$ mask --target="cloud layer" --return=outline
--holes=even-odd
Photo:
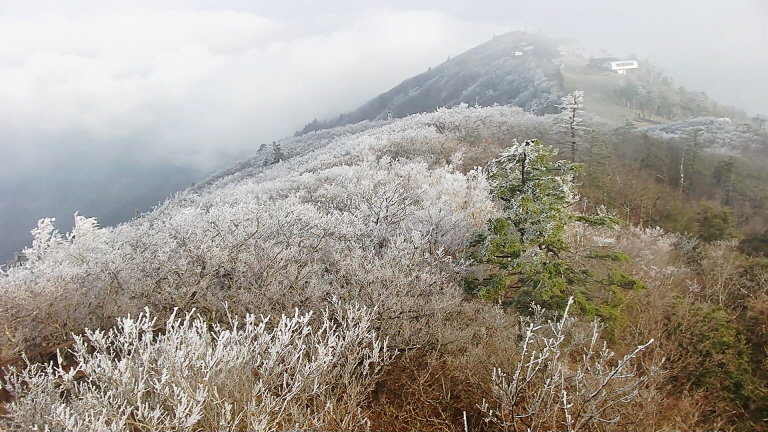
[[[286,21],[244,12],[204,10],[143,10],[87,16],[46,16],[6,22],[0,27],[0,39],[14,42],[0,46],[0,132],[20,139],[5,141],[16,147],[11,149],[26,164],[39,159],[31,153],[56,146],[56,138],[71,134],[86,134],[95,145],[122,143],[132,155],[142,154],[208,170],[246,154],[260,143],[288,134],[313,118],[353,108],[375,93],[384,90],[405,78],[489,38],[497,28],[463,23],[438,12],[396,11],[365,15],[329,30],[305,25],[303,20]],[[29,148],[29,139],[44,144],[34,149]]]

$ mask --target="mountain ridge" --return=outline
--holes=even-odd
[[[335,119],[320,121],[316,119],[302,128],[297,135],[366,120],[384,120],[390,117],[399,118],[412,114],[434,111],[437,107],[451,107],[463,103],[482,106],[503,105],[515,105],[537,114],[553,113],[557,111],[556,105],[562,95],[556,48],[554,42],[544,37],[523,32],[510,32],[498,36],[418,75],[408,78],[393,88],[375,97],[355,110],[341,115]]]

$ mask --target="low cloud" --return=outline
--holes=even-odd
[[[313,118],[351,109],[397,82],[489,38],[502,27],[463,23],[439,12],[387,11],[359,16],[344,25],[326,29],[303,25],[303,19],[287,21],[244,12],[223,11],[142,10],[89,16],[47,16],[4,22],[0,28],[0,38],[6,42],[0,49],[0,133],[17,138],[6,140],[20,167],[40,162],[48,154],[59,154],[60,137],[75,134],[87,136],[89,144],[114,146],[114,153],[144,154],[148,159],[166,159],[174,163],[210,171],[250,152],[262,142],[286,136]]]

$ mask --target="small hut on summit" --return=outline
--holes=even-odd
[[[639,68],[639,64],[637,60],[618,60],[614,61],[610,61],[603,63],[603,68],[614,71],[618,74],[626,74],[628,70],[637,69]]]

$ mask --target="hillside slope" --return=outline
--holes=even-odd
[[[284,140],[282,144],[289,158],[265,167],[258,156],[198,187],[181,193],[146,215],[117,227],[96,229],[92,222],[80,216],[72,238],[61,237],[49,221],[41,221],[23,265],[10,268],[0,281],[5,312],[55,308],[45,313],[72,315],[70,324],[64,328],[22,320],[17,323],[20,334],[13,343],[0,334],[0,347],[11,350],[66,336],[72,331],[111,323],[115,317],[148,305],[159,311],[174,307],[220,310],[226,300],[234,311],[254,310],[284,312],[297,305],[315,303],[328,294],[357,298],[358,289],[349,289],[349,284],[369,284],[355,277],[371,278],[373,269],[339,279],[339,272],[373,266],[386,273],[389,268],[381,254],[396,260],[409,249],[422,257],[413,272],[380,277],[409,291],[420,285],[426,290],[452,291],[455,300],[457,281],[443,269],[449,256],[459,256],[473,231],[484,224],[491,209],[483,178],[470,170],[487,162],[514,138],[538,136],[551,130],[555,118],[535,116],[513,107],[473,108],[462,106],[369,127],[349,126]],[[419,266],[433,267],[443,281],[439,287],[408,279],[437,277]],[[383,290],[374,303],[385,313]],[[426,298],[417,290],[405,295],[422,301]],[[48,304],[46,299],[60,297],[65,301]],[[80,303],[81,298],[92,299],[92,303]]]

